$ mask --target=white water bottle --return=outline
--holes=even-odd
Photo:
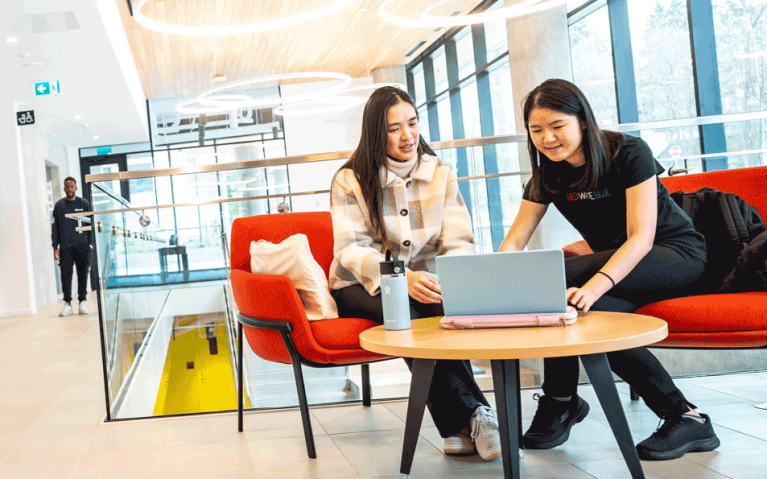
[[[391,249],[387,249],[386,254],[385,261],[380,263],[381,279],[381,294],[383,309],[384,327],[388,330],[399,330],[410,329],[411,325],[410,307],[407,280],[404,263],[393,256]]]

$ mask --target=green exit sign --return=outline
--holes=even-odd
[[[36,96],[57,95],[61,93],[59,81],[52,81],[48,82],[39,82],[35,83],[35,92]]]

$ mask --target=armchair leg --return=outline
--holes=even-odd
[[[316,452],[308,406],[303,376],[300,362],[297,357],[292,357],[292,362],[295,376],[300,408],[303,424],[308,456],[313,459],[316,458]]]
[[[238,359],[237,372],[238,404],[238,431],[243,432],[244,397],[243,382],[243,325],[238,320],[238,330],[237,334],[238,348],[237,354]]]
[[[363,406],[367,407],[371,407],[371,396],[370,373],[369,364],[361,364],[362,398]]]

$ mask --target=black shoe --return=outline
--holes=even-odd
[[[577,395],[571,401],[565,402],[536,394],[533,398],[538,400],[538,408],[530,427],[523,437],[524,447],[528,449],[549,449],[560,445],[567,441],[571,427],[575,424],[581,422],[587,415],[590,409],[588,403]]]
[[[689,452],[703,452],[712,451],[720,445],[720,441],[714,432],[709,416],[705,414],[700,415],[706,422],[701,423],[689,415],[684,415],[666,419],[660,427],[647,439],[639,443],[636,447],[639,457],[646,460],[668,460],[678,458]]]

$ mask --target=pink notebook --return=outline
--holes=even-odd
[[[441,328],[446,329],[502,328],[511,327],[565,326],[573,325],[577,320],[578,313],[574,307],[568,306],[566,313],[528,314],[490,315],[466,316],[444,316],[440,322]]]

